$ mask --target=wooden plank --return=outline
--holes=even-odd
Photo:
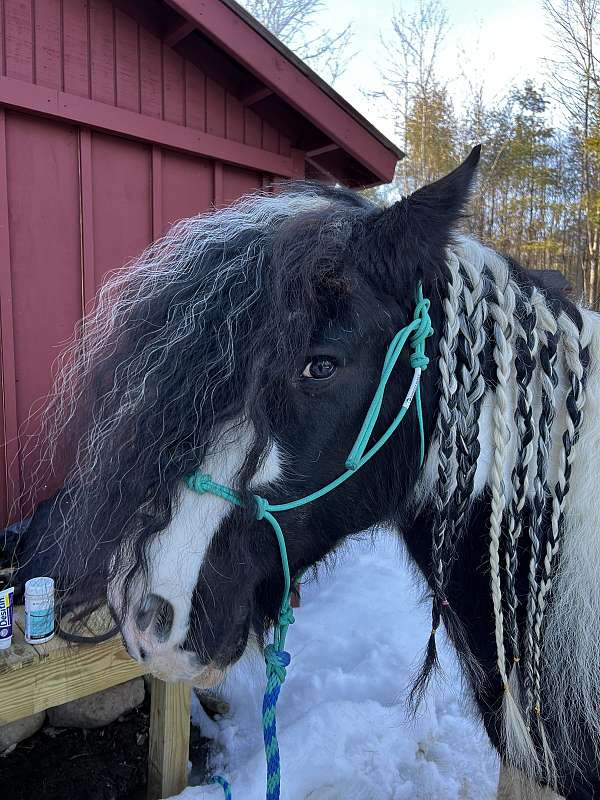
[[[163,225],[162,221],[163,217],[162,207],[163,203],[162,196],[162,153],[160,147],[154,146],[152,149],[152,237],[154,241],[161,236],[163,232]]]
[[[169,47],[163,46],[163,97],[164,119],[183,126],[185,119],[185,104],[183,58]]]
[[[112,6],[102,0],[90,0],[90,52],[91,74],[91,98],[110,105],[115,103],[116,84],[115,75],[115,50],[114,11]]]
[[[231,94],[227,92],[226,99],[226,132],[227,138],[240,142],[244,142],[244,109],[240,101]]]
[[[149,764],[147,796],[148,800],[154,800],[179,794],[187,787],[191,702],[191,685],[183,683],[166,683],[154,677],[151,680],[151,702]]]
[[[160,119],[162,115],[162,46],[161,41],[143,28],[140,28],[140,37],[139,41],[140,51],[141,110],[142,114]]]
[[[6,73],[9,77],[32,82],[34,75],[33,22],[32,7],[32,0],[4,0],[5,43]]]
[[[81,250],[82,272],[82,308],[90,311],[96,292],[94,261],[93,193],[92,146],[92,135],[90,129],[80,129],[79,134],[79,155],[81,206]]]
[[[207,76],[206,87],[206,98],[207,132],[218,137],[225,137],[226,122],[225,99],[225,92],[224,88],[211,78]]]
[[[90,87],[88,33],[88,8],[87,3],[80,0],[63,0],[63,51],[64,91],[76,95],[86,97],[90,97]]]
[[[261,148],[262,144],[262,119],[251,109],[247,107],[244,111],[245,131],[244,138],[245,144],[252,146]]]
[[[3,425],[1,444],[4,450],[4,478],[6,489],[4,514],[9,515],[21,494],[21,474],[19,461],[18,422],[15,358],[13,293],[8,196],[6,125],[6,112],[0,108],[0,325]]]
[[[61,40],[61,13],[60,0],[45,0],[44,3],[35,3],[35,82],[41,85],[57,89],[62,89],[62,63]]]
[[[69,701],[83,697],[121,683],[144,674],[144,670],[128,655],[119,639],[113,639],[100,644],[50,648],[43,645],[37,646],[37,651],[47,647],[46,657],[23,664],[26,668],[12,669],[2,675],[2,702],[0,706],[0,725]]]
[[[0,104],[70,121],[140,140],[162,145],[173,149],[194,153],[237,165],[288,177],[292,174],[292,160],[288,157],[222,138],[224,131],[224,97],[222,92],[223,106],[222,135],[218,136],[160,120],[150,118],[146,115],[114,107],[84,98],[5,78],[0,78]]]
[[[186,94],[186,126],[204,131],[206,127],[206,79],[204,73],[188,61],[184,61],[185,72]]]
[[[27,486],[39,462],[41,442],[35,437],[39,430],[39,412],[52,382],[51,366],[70,337],[82,313],[81,292],[81,262],[79,137],[76,127],[31,115],[8,114],[6,124],[7,152],[7,176],[10,200],[9,211],[16,392],[21,451],[20,456],[23,486]],[[58,470],[44,486],[35,483],[32,488],[47,496],[60,486],[61,477]],[[31,512],[35,499],[29,491],[20,511],[25,515]],[[36,235],[32,235],[31,219],[36,219]]]
[[[140,88],[139,65],[138,30],[137,23],[128,16],[117,10],[115,16],[115,45],[116,75],[116,90],[117,106],[135,111],[140,111]]]
[[[213,169],[214,174],[213,179],[214,180],[213,187],[213,200],[214,206],[218,208],[223,205],[224,199],[224,187],[223,164],[219,161],[215,161]]]

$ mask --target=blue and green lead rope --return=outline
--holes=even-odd
[[[290,600],[291,580],[286,545],[282,530],[273,513],[285,512],[305,505],[328,494],[352,476],[380,450],[397,428],[406,414],[414,397],[420,436],[420,465],[425,461],[425,442],[420,383],[421,373],[427,368],[429,360],[425,353],[426,339],[433,334],[429,313],[430,301],[423,297],[422,289],[419,285],[413,320],[395,335],[387,350],[380,381],[360,431],[346,461],[346,471],[322,488],[304,497],[283,504],[271,504],[262,496],[254,495],[257,508],[256,519],[268,521],[276,535],[283,569],[284,583],[283,597],[274,631],[274,642],[265,648],[264,655],[266,663],[267,683],[263,699],[263,733],[267,770],[266,800],[279,800],[281,779],[279,749],[276,726],[276,705],[290,660],[290,655],[284,649],[288,628],[294,621]],[[410,387],[400,410],[388,428],[369,450],[366,449],[379,416],[387,383],[409,337],[412,351],[410,361],[414,373]],[[235,505],[242,506],[242,499],[233,489],[213,481],[210,476],[199,471],[186,478],[187,487],[198,493],[211,493]],[[222,776],[214,776],[211,781],[222,786],[226,800],[232,800],[231,786]]]

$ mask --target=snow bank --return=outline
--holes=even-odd
[[[447,648],[441,645],[445,678],[431,686],[428,705],[414,721],[407,718],[404,707],[407,685],[427,639],[430,626],[430,609],[417,601],[421,592],[402,560],[392,536],[381,535],[373,541],[366,537],[349,545],[339,557],[333,571],[322,574],[319,582],[303,586],[302,605],[288,634],[288,647],[293,659],[278,703],[278,726],[282,765],[282,797],[287,800],[494,800],[499,764],[463,693],[457,666]],[[265,665],[256,654],[245,659],[232,672],[223,691],[232,706],[231,716],[220,720],[205,735],[216,735],[220,750],[214,769],[231,780],[234,800],[263,800],[265,793],[265,769],[260,718]],[[178,796],[187,800],[221,800],[221,787],[190,787]],[[194,721],[204,728],[202,712],[196,708]]]

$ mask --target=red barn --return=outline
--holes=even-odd
[[[30,413],[48,391],[52,363],[106,274],[138,253],[176,220],[227,202],[279,178],[310,176],[354,186],[367,186],[391,180],[400,151],[232,0],[0,0],[0,257],[1,412],[5,446],[0,452],[0,515],[4,519],[28,478],[30,463],[21,454],[22,441],[36,428]]]

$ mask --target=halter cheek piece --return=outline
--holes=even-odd
[[[421,397],[420,377],[430,361],[425,354],[425,341],[433,332],[429,313],[430,301],[423,297],[422,288],[419,284],[413,321],[396,333],[388,348],[379,383],[359,433],[345,462],[346,471],[322,488],[304,497],[284,503],[273,504],[256,494],[257,520],[266,520],[272,527],[277,539],[284,574],[284,591],[277,622],[274,628],[274,641],[264,651],[267,668],[267,684],[263,701],[263,727],[267,769],[267,800],[279,799],[280,772],[275,713],[276,703],[291,657],[284,649],[287,630],[294,621],[290,600],[291,579],[285,541],[281,527],[274,514],[291,510],[308,504],[329,494],[353,475],[381,449],[398,427],[406,414],[414,398],[420,435],[420,465],[425,461],[425,441]],[[381,411],[386,385],[409,337],[411,350],[410,363],[414,371],[410,387],[398,414],[380,438],[367,451],[367,446]],[[210,493],[238,506],[242,505],[242,499],[233,489],[213,481],[209,475],[197,471],[185,479],[187,486],[197,493]],[[218,775],[212,780],[223,787],[226,798],[231,798],[229,783]]]

